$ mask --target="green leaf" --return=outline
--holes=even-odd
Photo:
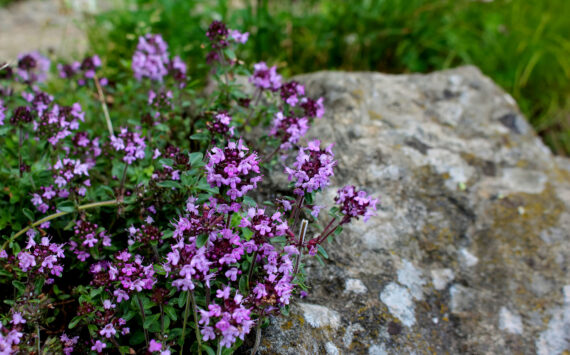
[[[207,141],[209,140],[209,136],[207,133],[201,132],[199,133],[197,133],[190,136],[190,139],[193,140],[203,141]]]
[[[146,316],[143,326],[145,329],[149,329],[153,324],[158,323],[158,322],[160,315],[161,314],[153,314],[155,315]]]
[[[75,207],[72,201],[67,200],[65,201],[60,202],[62,203],[57,204],[57,209],[63,212],[73,212],[75,209]]]
[[[173,167],[174,163],[173,159],[165,158],[164,159],[160,159],[159,162],[160,166],[166,165],[170,167]]]
[[[239,289],[241,294],[246,295],[248,294],[248,283],[247,276],[245,273],[241,275],[239,282]]]
[[[189,157],[191,166],[193,167],[199,163],[201,163],[203,159],[203,154],[200,152],[194,152],[189,155]]]
[[[172,321],[176,321],[178,319],[176,311],[172,306],[167,305],[163,307],[163,309],[165,313]]]
[[[175,188],[179,189],[183,187],[179,182],[171,180],[165,180],[167,181],[162,181],[156,184],[159,185],[157,186],[168,188]]]
[[[248,196],[244,196],[243,199],[243,204],[253,207],[257,206],[257,205],[256,201],[252,199],[252,198]]]
[[[26,289],[26,285],[22,282],[17,280],[13,280],[12,283],[12,284],[21,294],[25,293]]]
[[[318,251],[317,252],[322,255],[325,259],[328,259],[329,258],[327,253],[325,249],[324,249],[319,243],[317,247]]]
[[[209,346],[205,344],[202,344],[202,349],[206,351],[208,355],[215,355],[215,351]]]
[[[202,234],[198,236],[196,240],[196,247],[199,248],[203,247],[207,242],[209,238],[209,235],[207,234]]]
[[[278,236],[280,237],[275,237],[270,239],[271,242],[274,243],[283,243],[287,242],[287,238],[284,236]]]
[[[85,316],[81,315],[79,316],[77,316],[72,319],[68,326],[69,329],[73,329]]]
[[[322,266],[325,266],[325,264],[320,255],[317,253],[315,256],[319,262]]]
[[[33,222],[34,220],[34,214],[31,210],[27,208],[24,208],[23,207],[22,212],[29,220],[29,221]]]

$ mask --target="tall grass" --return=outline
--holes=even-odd
[[[231,7],[228,0],[211,1],[131,0],[128,5],[97,16],[90,25],[90,40],[96,50],[122,59],[130,57],[136,36],[150,30],[163,33],[174,51],[192,59],[191,65],[200,66],[203,62],[201,45],[206,42],[202,31],[213,18],[226,20],[231,26],[250,31],[254,36],[243,54],[247,59],[262,60],[279,64],[286,73],[294,74],[325,69],[372,70],[393,73],[426,72],[467,64],[476,65],[512,95],[546,143],[558,154],[570,154],[570,23],[570,0],[535,1],[517,0],[496,0],[489,2],[466,0],[364,0],[357,1],[325,0],[270,1],[266,0],[246,1],[239,7]]]

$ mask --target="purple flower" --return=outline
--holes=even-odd
[[[237,30],[230,30],[229,33],[230,37],[238,43],[245,44],[247,41],[249,36],[249,32],[242,33]]]
[[[227,47],[228,45],[227,37],[229,33],[228,29],[224,23],[220,21],[213,21],[210,25],[206,33],[206,35],[209,39],[211,43],[212,49],[221,49]]]
[[[323,101],[324,101],[323,96],[316,101],[312,99],[307,97],[302,97],[300,106],[305,110],[305,116],[313,118],[322,118],[325,112]]]
[[[3,100],[0,99],[0,126],[4,125],[4,120],[6,116],[5,115],[5,111],[6,109],[3,104]]]
[[[333,168],[336,164],[332,150],[332,144],[325,149],[320,149],[320,140],[314,140],[309,142],[307,148],[300,148],[296,161],[293,165],[295,169],[287,168],[285,170],[289,176],[289,180],[296,180],[294,193],[298,195],[303,195],[307,192],[311,192],[325,187],[329,184],[331,175],[333,177]]]
[[[335,199],[335,201],[339,206],[342,213],[345,214],[345,219],[343,219],[343,224],[348,222],[353,218],[357,219],[361,216],[363,216],[366,222],[370,217],[375,215],[376,207],[379,199],[374,199],[370,196],[367,195],[365,191],[356,191],[355,187],[351,185],[347,185],[339,190]]]
[[[126,127],[121,128],[121,133],[117,136],[111,136],[111,144],[116,151],[124,151],[125,154],[122,160],[130,165],[137,159],[143,159],[145,156],[145,151],[146,145],[143,137],[137,132],[129,132]]]
[[[303,117],[285,117],[282,112],[277,112],[275,116],[274,115],[273,125],[270,132],[271,135],[277,137],[281,140],[281,144],[280,149],[286,150],[291,148],[298,142],[300,138],[304,137],[309,128],[309,123],[307,118]]]
[[[151,339],[148,350],[150,352],[156,352],[161,351],[162,347],[162,344],[153,339]]]
[[[257,183],[262,179],[259,168],[259,162],[256,152],[249,153],[241,139],[237,142],[230,141],[224,149],[214,147],[209,154],[209,160],[206,166],[207,180],[210,185],[219,187],[223,186],[227,187],[227,195],[233,200],[243,196],[249,191],[257,187]]]
[[[282,99],[290,106],[295,107],[299,100],[298,96],[302,96],[305,94],[304,87],[295,81],[291,81],[282,85],[280,89],[280,94]]]
[[[91,350],[98,352],[96,353],[100,353],[107,347],[106,343],[100,342],[102,341],[97,340],[93,346],[92,345]]]
[[[132,59],[132,68],[136,79],[140,80],[145,77],[147,77],[152,80],[162,82],[164,76],[168,74],[168,70],[167,68],[169,61],[167,49],[168,47],[160,35],[147,34],[147,35],[139,37],[138,45]]]
[[[185,63],[181,60],[179,56],[175,56],[168,64],[168,69],[169,73],[179,84],[179,88],[184,88],[186,85],[187,77],[186,72],[187,74],[187,67]]]
[[[116,331],[112,323],[108,323],[99,333],[99,334],[106,337],[106,338],[110,338],[116,334]]]
[[[25,324],[26,322],[26,321],[22,316],[20,312],[15,312],[13,315],[11,323],[15,325],[21,324]]]
[[[230,123],[233,118],[224,111],[213,114],[213,120],[207,123],[207,127],[211,132],[220,134],[225,136],[229,131],[233,136],[233,127],[230,127]]]
[[[17,80],[23,82],[27,84],[32,84],[38,82],[43,82],[47,78],[47,74],[49,70],[50,66],[50,60],[36,52],[33,52],[25,54],[21,54],[18,56],[17,71],[16,69],[17,76]]]
[[[249,79],[250,82],[260,89],[268,89],[272,91],[277,91],[281,87],[281,83],[282,77],[276,71],[276,66],[268,68],[265,62],[261,62],[254,65],[254,73]]]

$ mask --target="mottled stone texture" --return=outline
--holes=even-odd
[[[333,187],[319,201],[329,207],[340,184],[355,184],[382,198],[378,214],[367,223],[353,223],[331,244],[326,245],[330,258],[324,267],[314,260],[308,262],[307,269],[311,292],[308,298],[294,301],[290,316],[272,320],[271,327],[264,329],[261,353],[266,354],[559,354],[569,350],[570,320],[569,234],[570,230],[570,165],[566,159],[553,157],[520,113],[513,99],[472,66],[425,75],[388,75],[373,73],[320,72],[295,78],[307,86],[307,92],[325,97],[327,115],[310,129],[309,136],[335,145],[338,162]],[[271,178],[277,183],[285,177],[276,173]]]

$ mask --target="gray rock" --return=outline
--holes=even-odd
[[[339,165],[330,190],[318,198],[321,205],[332,205],[337,188],[347,184],[354,184],[381,198],[378,215],[365,224],[361,221],[352,224],[326,248],[330,257],[325,266],[307,257],[307,277],[311,291],[308,298],[293,303],[289,317],[273,318],[269,328],[263,330],[262,354],[388,354],[412,353],[523,354],[559,354],[570,348],[570,245],[570,165],[567,159],[555,158],[527,124],[512,98],[472,66],[425,75],[387,75],[375,73],[320,72],[297,77],[312,95],[324,95],[327,112],[324,118],[316,121],[307,138],[318,138],[326,144],[334,142]],[[280,182],[284,176],[276,172],[271,178]]]

